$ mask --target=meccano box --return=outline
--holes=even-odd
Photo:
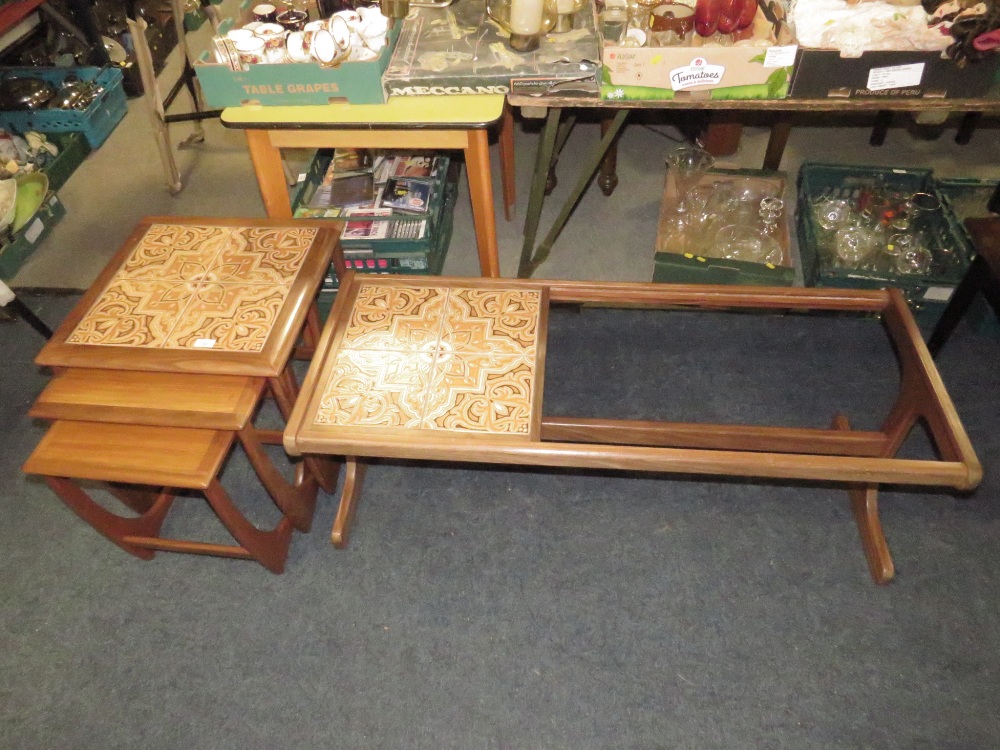
[[[767,39],[774,43],[770,47],[747,46],[706,46],[628,47],[606,44],[602,51],[601,98],[606,100],[757,99],[780,99],[786,96],[793,71],[797,48],[793,31],[786,21],[781,6],[773,2],[766,5],[760,4],[752,27],[754,39]],[[702,39],[695,35],[695,43]]]
[[[866,51],[859,57],[845,57],[837,50],[800,47],[795,63],[795,70],[789,94],[790,98],[964,98],[997,97],[1000,92],[997,81],[1000,70],[1000,55],[991,55],[961,67],[937,51]]]
[[[784,256],[779,263],[762,263],[713,257],[695,249],[684,246],[686,240],[680,237],[680,243],[671,238],[667,228],[667,223],[677,204],[677,191],[668,169],[657,232],[653,278],[653,282],[792,286],[796,281],[796,268],[791,246],[788,216],[792,210],[787,204],[783,215],[776,225],[776,238]],[[758,170],[731,170],[719,169],[705,173],[698,185],[710,185],[729,182],[778,196],[784,196],[786,181],[784,173]]]
[[[290,63],[250,65],[247,71],[234,71],[228,65],[216,62],[209,52],[202,53],[194,66],[207,105],[212,108],[220,108],[247,105],[278,106],[321,105],[343,101],[355,104],[380,104],[385,102],[381,80],[399,35],[400,24],[396,24],[389,32],[388,41],[376,60],[364,62],[345,62],[333,67],[324,67],[317,63]]]
[[[561,96],[595,96],[598,90],[600,47],[591,4],[574,14],[574,29],[564,33],[546,35],[536,51],[522,54],[511,51],[506,33],[487,15],[485,0],[461,0],[443,8],[420,7],[404,21],[396,49],[383,77],[385,96],[480,94],[557,94]]]

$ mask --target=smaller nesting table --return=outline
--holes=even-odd
[[[882,584],[893,577],[894,569],[878,516],[877,495],[879,483],[944,486],[968,490],[979,483],[982,470],[905,302],[898,290],[874,291],[385,276],[359,277],[347,272],[285,433],[284,444],[291,455],[346,455],[347,475],[333,531],[334,544],[344,546],[359,495],[367,457],[532,465],[837,482],[847,486],[873,579]],[[834,415],[829,429],[602,419],[544,415],[543,394],[548,308],[554,302],[620,307],[849,311],[880,316],[899,357],[902,379],[897,400],[878,431],[851,430],[844,416]],[[915,423],[925,419],[942,460],[909,460],[894,457]]]

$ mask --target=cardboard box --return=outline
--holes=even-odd
[[[659,221],[654,258],[653,282],[791,286],[796,282],[796,271],[790,240],[789,222],[790,206],[786,203],[785,213],[777,225],[777,239],[783,250],[784,259],[778,264],[761,263],[712,257],[684,246],[671,237],[667,229],[670,216],[674,213],[678,194],[668,169]],[[700,185],[740,180],[767,189],[779,196],[784,196],[786,181],[784,173],[755,170],[712,170],[701,179]]]
[[[508,35],[487,15],[485,0],[462,0],[443,8],[421,7],[404,22],[398,45],[382,79],[386,96],[476,94],[557,94],[561,96],[595,96],[598,90],[600,48],[592,5],[574,14],[574,29],[570,32],[546,35],[536,51],[524,54],[513,52],[507,43]]]
[[[234,71],[228,65],[215,62],[214,56],[206,51],[195,61],[194,66],[207,105],[213,109],[254,104],[264,106],[322,105],[342,101],[358,104],[380,104],[385,102],[381,78],[388,64],[399,33],[400,24],[396,24],[389,32],[388,41],[377,59],[369,62],[346,62],[334,67],[324,67],[317,63],[291,63],[252,65],[245,71]]]
[[[776,45],[766,48],[751,46],[707,47],[701,46],[641,47],[631,48],[608,44],[603,47],[601,97],[608,100],[755,99],[780,99],[786,96],[792,75],[797,47],[792,30],[785,21],[780,6],[773,2],[759,7],[753,26],[755,38],[771,38]]]
[[[843,57],[839,51],[799,47],[789,98],[963,98],[998,97],[997,77],[1000,72],[1000,55],[992,55],[960,68],[950,59],[942,57],[940,52],[902,51],[869,51],[856,58]]]

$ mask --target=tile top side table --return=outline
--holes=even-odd
[[[394,97],[383,105],[354,105],[343,103],[313,106],[279,107],[244,106],[224,109],[221,118],[226,127],[245,130],[252,162],[268,216],[275,218],[292,218],[292,212],[280,154],[280,148],[321,148],[344,147],[369,148],[454,149],[464,151],[477,240],[481,274],[490,277],[500,276],[487,131],[495,123],[500,122],[499,140],[505,212],[508,219],[514,199],[513,124],[511,113],[502,95],[459,95],[442,97]]]
[[[343,547],[363,480],[365,457],[495,463],[836,482],[847,486],[873,578],[880,584],[892,578],[893,567],[878,516],[877,489],[882,482],[970,489],[978,485],[983,471],[899,290],[874,291],[613,283],[378,276],[361,278],[347,271],[284,435],[285,450],[294,455],[345,455],[347,473],[333,532],[334,544]],[[899,359],[902,380],[897,398],[879,430],[852,430],[844,417],[836,414],[829,429],[546,416],[542,407],[549,303],[594,304],[613,307],[671,307],[846,311],[879,316]],[[942,459],[909,461],[895,455],[919,420],[925,421]]]
[[[38,365],[277,377],[283,373],[337,245],[337,230],[322,222],[202,218],[148,217],[142,221],[35,359]]]

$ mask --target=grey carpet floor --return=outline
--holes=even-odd
[[[336,499],[322,493],[312,534],[294,536],[286,574],[274,577],[253,563],[162,553],[149,563],[136,560],[106,542],[57,501],[44,485],[18,470],[44,429],[24,414],[48,378],[31,363],[42,340],[22,323],[1,324],[4,446],[0,459],[0,551],[4,570],[0,611],[0,748],[234,748],[674,749],[679,748],[988,748],[1000,746],[1000,605],[998,480],[1000,344],[963,324],[940,356],[940,369],[987,472],[982,486],[970,496],[890,487],[882,496],[883,521],[899,572],[894,584],[877,588],[870,581],[845,492],[833,487],[604,473],[379,463],[368,474],[349,549],[336,551],[328,540]],[[839,409],[860,427],[876,426],[896,386],[896,367],[878,323],[864,319],[561,309],[553,314],[546,378],[547,413],[825,426]],[[261,524],[275,519],[240,453],[226,466],[223,481]],[[175,508],[169,531],[216,537],[217,525],[198,500]],[[59,321],[76,297],[29,296],[25,299],[51,324]],[[930,456],[926,441],[915,435],[906,455]]]

